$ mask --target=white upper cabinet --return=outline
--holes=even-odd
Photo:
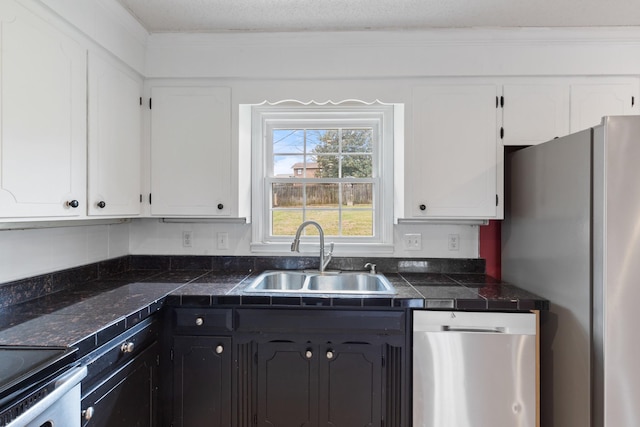
[[[89,101],[88,194],[88,215],[93,216],[135,216],[141,213],[141,157],[142,79],[113,60],[101,57],[92,52],[89,56],[89,88],[88,97]]]
[[[530,84],[524,83],[504,84],[503,89],[503,94],[500,100],[503,117],[503,134],[502,141],[504,145],[532,145],[544,142],[569,133],[569,87],[565,84],[548,84],[535,82]]]
[[[637,79],[631,79],[624,82],[603,82],[598,80],[588,83],[571,84],[571,132],[576,132],[600,124],[603,116],[636,114],[634,106],[638,99],[638,84]]]
[[[410,147],[406,148],[406,163],[408,168],[405,184],[407,191],[406,198],[409,205],[406,210],[412,218],[437,219],[481,219],[501,217],[502,171],[503,154],[502,145],[498,143],[498,109],[495,105],[499,87],[492,84],[442,85],[415,87],[413,93],[413,140]]]
[[[225,87],[195,87],[191,86],[177,87],[152,86],[151,91],[151,145],[150,149],[151,167],[151,201],[150,212],[152,216],[175,216],[208,217],[229,216],[234,202],[231,198],[231,90]]]
[[[86,212],[86,51],[76,42],[45,21],[13,2],[3,1],[0,7],[0,128],[0,217],[7,218],[68,217],[83,216]]]

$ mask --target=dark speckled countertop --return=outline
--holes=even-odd
[[[112,339],[157,311],[165,304],[180,306],[233,306],[238,305],[419,308],[467,310],[548,310],[548,301],[508,284],[478,272],[444,273],[436,262],[429,269],[437,271],[415,272],[415,262],[385,274],[398,293],[392,297],[325,296],[245,295],[242,290],[258,272],[269,268],[255,260],[228,258],[222,261],[215,257],[140,257],[131,256],[97,267],[89,266],[65,271],[63,286],[50,277],[31,278],[23,283],[25,287],[33,287],[39,280],[59,287],[56,291],[22,302],[1,305],[12,296],[0,294],[0,345],[73,346],[79,348],[79,355],[85,354]],[[21,282],[0,285],[0,291],[18,289]],[[115,263],[123,271],[101,274]],[[478,270],[466,267],[462,270]]]

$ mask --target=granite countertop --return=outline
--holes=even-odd
[[[422,308],[466,310],[548,310],[548,301],[484,274],[474,273],[426,273],[404,272],[384,273],[397,290],[395,297],[321,296],[244,295],[242,290],[260,270],[226,273],[210,267],[180,270],[164,269],[137,269],[133,269],[103,278],[79,281],[59,291],[16,304],[0,307],[0,345],[70,346],[78,347],[80,356],[107,342],[151,315],[165,305],[197,307],[251,305],[290,306]]]

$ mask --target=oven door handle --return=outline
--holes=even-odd
[[[55,389],[33,406],[29,408],[22,414],[12,421],[5,427],[24,426],[30,422],[45,411],[80,382],[87,374],[87,370],[86,366],[73,368],[56,379],[55,385]]]

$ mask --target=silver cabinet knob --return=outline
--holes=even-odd
[[[306,350],[305,355],[305,356],[307,359],[311,359],[313,356],[313,354],[311,350]]]
[[[198,326],[202,326],[204,323],[204,319],[201,317],[197,317],[195,321],[195,324]]]
[[[95,409],[91,406],[81,412],[81,415],[83,419],[88,421],[93,417]]]
[[[223,353],[224,349],[225,348],[221,345],[217,345],[219,346],[216,346],[215,351],[218,355],[219,354]]]
[[[133,342],[126,342],[121,345],[121,352],[124,353],[130,353],[134,351],[135,345]]]
[[[326,358],[329,359],[333,359],[334,357],[335,356],[333,351],[332,350],[328,350],[326,354]]]

